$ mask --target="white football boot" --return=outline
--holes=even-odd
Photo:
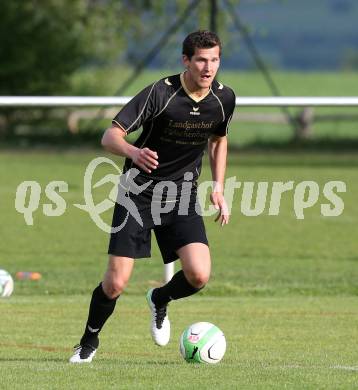
[[[92,362],[93,357],[95,356],[96,350],[93,346],[86,344],[82,346],[82,345],[79,344],[74,347],[74,353],[72,357],[69,360],[70,363],[88,363]]]
[[[154,289],[150,289],[147,293],[146,297],[148,305],[151,311],[152,317],[150,328],[153,341],[159,346],[163,346],[167,345],[170,339],[170,322],[167,313],[167,304],[162,306],[158,306],[153,303],[152,298],[152,294]]]

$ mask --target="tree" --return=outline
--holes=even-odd
[[[84,52],[81,38],[82,26],[77,20],[80,12],[77,1],[73,1],[74,6],[62,6],[69,1],[56,2],[52,1],[42,2],[14,0],[3,3],[0,18],[0,43],[1,47],[0,58],[0,93],[5,94],[47,94],[57,90],[61,90],[64,85],[65,77],[79,64]]]
[[[108,61],[116,56],[123,43],[123,39],[117,31],[131,21],[131,16],[119,11],[122,6],[119,1],[109,0],[42,0],[34,1],[12,0],[3,2],[0,15],[0,94],[7,95],[42,94],[57,94],[62,93],[66,90],[68,77],[77,68],[89,62]]]

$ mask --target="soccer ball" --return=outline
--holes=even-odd
[[[222,331],[216,326],[208,322],[198,322],[185,329],[180,338],[180,353],[187,362],[204,363],[217,364],[223,357],[226,350],[226,340]]]
[[[13,280],[11,276],[7,271],[0,269],[0,297],[9,297],[12,293],[14,288],[14,284]]]

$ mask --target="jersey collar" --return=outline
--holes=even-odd
[[[195,96],[187,87],[185,83],[184,76],[184,72],[180,74],[180,78],[181,84],[186,94],[193,100],[197,103],[201,101],[210,93],[211,89],[211,86],[208,90],[207,93],[203,95],[200,97]]]

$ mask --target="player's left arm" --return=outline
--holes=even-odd
[[[227,136],[221,136],[213,135],[209,138],[208,145],[208,152],[214,186],[210,197],[212,202],[214,206],[219,212],[215,220],[220,222],[221,226],[223,226],[229,222],[229,212],[227,204],[224,197],[224,184],[226,167],[227,155]]]

